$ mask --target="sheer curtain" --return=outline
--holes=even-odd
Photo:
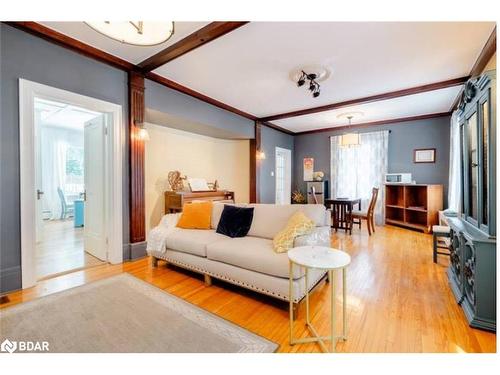
[[[68,145],[66,138],[66,133],[62,130],[54,128],[42,127],[42,133],[41,172],[42,190],[44,191],[43,200],[44,211],[50,212],[49,220],[56,220],[60,219],[62,208],[61,202],[57,190],[58,187],[64,190],[66,171],[66,156]]]
[[[339,136],[331,136],[331,197],[342,197],[361,198],[362,209],[367,209],[370,200],[373,187],[379,187],[379,191],[377,203],[375,209],[375,220],[377,224],[383,224],[385,220],[384,198],[385,192],[384,185],[384,178],[388,168],[388,141],[389,131],[378,131],[380,132],[360,133],[360,140],[361,146],[349,148],[339,146]]]
[[[450,132],[450,155],[449,176],[448,199],[448,208],[456,212],[460,212],[460,205],[461,187],[460,180],[461,176],[460,155],[460,131],[458,111],[454,111],[451,117]]]

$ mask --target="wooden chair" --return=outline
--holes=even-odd
[[[433,225],[433,262],[437,264],[437,256],[438,254],[450,256],[449,245],[450,231],[450,227],[442,225]],[[445,249],[448,251],[442,252],[437,249]]]
[[[372,195],[367,212],[357,210],[352,212],[352,220],[353,224],[358,224],[361,230],[361,224],[362,220],[367,220],[367,226],[369,235],[375,232],[374,217],[374,211],[376,204],[379,188],[372,188]]]

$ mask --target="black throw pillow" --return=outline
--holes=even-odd
[[[254,208],[250,208],[240,207],[228,205],[224,205],[220,220],[218,224],[216,232],[233,238],[238,237],[245,237],[249,231],[252,223],[253,218]]]

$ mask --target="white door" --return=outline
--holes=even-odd
[[[43,215],[43,206],[44,196],[42,174],[42,157],[43,149],[42,151],[41,132],[40,111],[35,111],[34,132],[35,158],[35,174],[36,196],[36,205],[35,209],[36,215],[36,228],[35,235],[36,243],[39,243],[43,241],[44,228]]]
[[[84,215],[84,249],[85,251],[103,261],[107,261],[106,229],[105,212],[105,138],[106,137],[105,116],[102,115],[85,123],[84,130],[84,176],[85,192]]]
[[[275,167],[276,189],[275,204],[291,204],[291,150],[286,149],[278,147],[276,147],[275,156]]]

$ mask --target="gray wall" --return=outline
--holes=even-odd
[[[211,127],[234,134],[231,138],[251,139],[254,138],[254,122],[248,119],[217,107],[149,80],[145,81],[145,104],[148,109],[159,111],[178,118],[186,120],[186,123],[195,123]],[[172,122],[171,127],[180,128]],[[204,135],[210,135],[205,132]]]
[[[293,188],[293,174],[294,146],[294,136],[281,132],[265,126],[262,126],[261,131],[261,148],[265,153],[266,159],[259,161],[261,163],[260,174],[260,203],[275,203],[275,176],[271,176],[271,172],[275,172],[275,148],[279,147],[292,150],[292,190]]]
[[[412,173],[412,178],[419,183],[435,183],[444,185],[444,204],[447,205],[447,189],[448,183],[449,161],[450,117],[441,117],[426,120],[410,121],[360,129],[361,132],[366,132],[384,130],[391,130],[389,138],[388,172],[407,172]],[[330,136],[343,134],[338,131],[325,132],[301,135],[295,137],[294,188],[297,187],[305,192],[306,188],[303,179],[303,157],[314,157],[314,171],[325,171],[325,178],[330,181]],[[419,148],[436,148],[436,163],[430,164],[413,164],[413,150]]]
[[[18,79],[22,78],[122,105],[124,110],[124,125],[127,130],[124,140],[128,139],[127,114],[127,76],[125,72],[93,60],[1,23],[0,32],[1,125],[0,130],[0,187],[0,292],[21,288],[20,208],[19,179],[20,174],[19,153]],[[124,149],[123,208],[123,233],[125,246],[129,241],[128,166],[128,151],[124,142]]]

